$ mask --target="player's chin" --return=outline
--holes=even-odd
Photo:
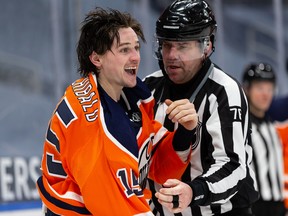
[[[128,82],[127,82],[125,87],[130,88],[131,88],[135,87],[137,83],[136,78],[133,82],[132,80]]]

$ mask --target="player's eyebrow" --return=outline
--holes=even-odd
[[[131,42],[125,42],[123,43],[119,43],[119,47],[126,46],[127,45],[131,45]],[[138,41],[135,42],[137,43],[135,44],[140,45],[140,42]]]

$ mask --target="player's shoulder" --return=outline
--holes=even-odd
[[[146,76],[143,80],[154,78],[164,77],[163,76],[163,74],[161,70],[158,70]]]
[[[98,112],[100,100],[97,88],[97,82],[93,79],[93,75],[88,77],[78,79],[68,86],[62,99],[59,104],[57,109],[61,111],[64,116],[69,116],[73,117],[73,116],[77,119],[84,117],[88,122],[92,122],[97,119]]]
[[[144,83],[149,87],[150,91],[152,87],[153,89],[159,85],[161,85],[163,79],[164,80],[165,78],[162,71],[161,70],[157,70],[159,71],[156,71],[150,74],[143,79]]]
[[[221,68],[217,66],[214,66],[214,68],[213,72],[210,77],[210,79],[211,79],[215,82],[221,86],[228,88],[233,88],[237,87],[237,88],[241,86],[241,85],[237,79],[228,73],[226,72]]]

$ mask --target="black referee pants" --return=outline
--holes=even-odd
[[[285,214],[285,207],[284,202],[280,201],[267,201],[259,200],[252,206],[252,210],[255,216],[284,216]]]

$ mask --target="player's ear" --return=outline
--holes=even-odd
[[[99,55],[94,51],[93,51],[91,55],[89,57],[90,60],[92,64],[93,64],[98,68],[102,67],[101,66],[101,59]]]

